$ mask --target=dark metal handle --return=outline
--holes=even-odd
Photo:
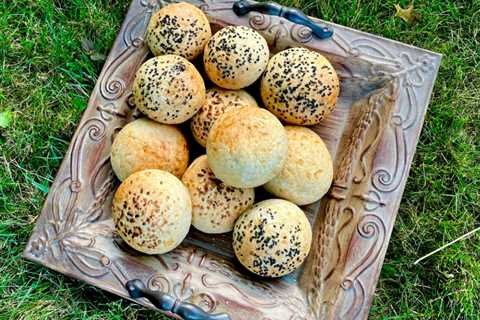
[[[209,314],[197,306],[190,303],[181,302],[173,297],[160,291],[154,291],[147,288],[142,281],[138,279],[134,279],[127,282],[125,286],[131,298],[135,299],[142,298],[146,298],[154,305],[161,310],[174,313],[186,320],[231,320],[228,314],[223,313],[215,314]]]
[[[258,3],[250,0],[236,0],[233,5],[233,10],[237,15],[242,16],[252,11],[256,11],[265,14],[282,17],[294,23],[304,25],[310,28],[313,34],[319,38],[324,39],[330,38],[333,34],[333,29],[327,26],[321,25],[314,22],[301,11],[290,7],[285,7],[273,2]]]

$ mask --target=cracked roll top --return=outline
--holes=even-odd
[[[147,169],[160,169],[169,172],[180,178],[188,166],[189,156],[189,151],[186,138],[176,126],[160,124],[146,118],[141,118],[126,125],[116,136],[111,149],[111,162],[112,168],[118,178],[122,181],[135,172]]]
[[[191,118],[200,108],[204,104],[206,91],[204,81],[194,65],[182,57],[174,55],[165,55],[148,59],[136,73],[132,91],[136,107],[149,118],[161,123],[172,124],[177,124],[182,123]]]
[[[164,7],[154,14],[150,20],[147,30],[146,40],[149,47],[155,56],[167,54],[172,54],[179,55],[189,60],[193,60],[202,53],[205,46],[211,35],[211,30],[209,22],[206,16],[201,10],[194,6],[184,2],[171,4]]]
[[[172,250],[180,244],[186,236],[190,227],[192,207],[188,191],[178,178],[167,172],[160,170],[145,170],[130,175],[119,187],[114,196],[112,204],[112,216],[117,232],[128,245],[141,252],[148,254],[161,254]]]
[[[258,203],[241,215],[235,224],[233,235],[233,246],[236,256],[243,266],[257,275],[271,277],[280,277],[293,271],[301,265],[309,253],[312,237],[312,232],[310,224],[302,210],[293,203],[280,199],[270,199]]]
[[[278,119],[266,109],[260,108],[242,107],[233,109],[225,113],[214,123],[207,140],[207,156],[209,165],[216,177],[228,185],[240,188],[250,188],[262,185],[276,176],[281,170],[287,157],[288,147],[286,131]]]
[[[193,162],[182,177],[182,181],[190,192],[192,203],[192,225],[197,229],[205,233],[214,234],[223,233],[232,231],[235,221],[238,217],[242,213],[252,205],[254,201],[254,188],[237,188],[226,185],[215,177],[213,172],[209,167],[206,155],[202,155]]]
[[[339,80],[335,70],[327,59],[319,53],[303,48],[291,48],[280,52],[271,58],[261,81],[261,96],[265,107],[285,122],[300,125],[313,125],[318,123],[334,110],[339,92]]]
[[[260,77],[268,63],[269,55],[269,50],[266,40],[258,33],[250,28],[243,26],[229,26],[222,29],[212,36],[205,47],[203,60],[206,73],[212,82],[221,87],[228,89],[240,89],[248,86],[252,84]]]

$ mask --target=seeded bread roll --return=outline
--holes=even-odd
[[[319,53],[302,48],[292,48],[280,52],[271,58],[261,81],[261,94],[265,107],[281,119],[291,124],[306,125],[318,124],[321,120],[334,110],[339,92],[339,82],[337,74],[328,60]]]
[[[155,56],[167,54],[174,54],[179,55],[189,60],[194,59],[201,54],[208,40],[211,36],[211,30],[209,22],[206,16],[201,10],[194,6],[184,2],[171,4],[164,7],[154,14],[150,20],[147,30],[146,40],[149,47]]]
[[[261,185],[270,180],[281,171],[287,156],[287,138],[285,130],[280,122],[273,114],[262,108],[243,107],[233,109],[225,113],[214,123],[207,140],[206,150],[209,164],[216,177],[228,185],[240,188],[249,188]]]
[[[234,223],[238,216],[252,205],[254,201],[254,188],[236,188],[228,186],[216,178],[208,165],[207,156],[203,155],[193,161],[182,177],[182,181],[189,191],[191,197],[193,210],[192,215],[192,225],[197,229],[205,233],[214,234],[229,232],[233,229]]]
[[[289,201],[278,199],[270,199],[258,203],[241,215],[235,224],[233,235],[233,246],[236,256],[242,265],[257,275],[271,277],[280,277],[293,271],[301,265],[309,253],[312,237],[311,225],[301,209]]]
[[[126,125],[116,136],[111,148],[111,163],[113,170],[118,178],[122,181],[135,172],[147,169],[159,169],[167,171],[178,177],[182,175],[188,166],[189,156],[187,141],[179,129],[173,126],[160,124],[145,118],[141,118]]]
[[[281,172],[271,180],[264,185],[265,189],[274,195],[290,201],[298,205],[304,205],[312,203],[322,198],[329,189],[333,178],[333,163],[329,152],[323,140],[314,132],[308,128],[295,126],[285,126],[288,139],[288,155],[284,166]]]
[[[258,107],[258,106],[254,98],[244,90],[227,90],[216,87],[207,90],[206,96],[206,102],[201,108],[193,117],[191,121],[191,130],[194,137],[197,142],[205,148],[209,132],[214,123],[222,114],[231,109],[246,106]]]
[[[221,87],[229,89],[240,89],[248,86],[255,82],[262,74],[268,62],[269,56],[269,50],[266,40],[257,32],[245,26],[230,26],[221,29],[211,37],[206,46],[204,52],[204,60],[205,70],[211,81]]]
[[[139,110],[150,118],[160,123],[173,124],[178,124],[184,122],[193,116],[205,102],[205,84],[200,74],[197,70],[194,65],[182,57],[174,55],[164,55],[147,60],[136,73],[133,85],[133,95],[135,104]]]
[[[117,232],[132,248],[147,254],[161,254],[172,250],[179,245],[186,236],[190,227],[192,207],[188,191],[179,179],[167,172],[160,170],[146,170],[131,174],[119,187],[114,196],[112,204],[112,216]]]

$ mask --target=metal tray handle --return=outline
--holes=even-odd
[[[160,291],[154,291],[147,288],[142,281],[138,279],[134,279],[127,282],[125,286],[131,298],[135,299],[142,298],[146,298],[154,305],[161,310],[174,313],[185,320],[232,320],[227,313],[211,314],[206,312],[197,306],[190,303],[182,302],[167,294]]]
[[[250,0],[236,0],[233,5],[233,10],[237,15],[242,16],[252,11],[256,11],[265,14],[282,17],[294,23],[304,25],[310,28],[315,36],[321,39],[326,39],[332,37],[333,33],[333,29],[327,26],[318,24],[314,22],[301,11],[293,8],[283,6],[273,2],[258,3]]]

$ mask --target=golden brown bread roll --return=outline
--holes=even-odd
[[[238,216],[252,205],[254,201],[254,188],[237,188],[228,186],[214,176],[213,172],[208,165],[207,156],[203,155],[193,161],[182,177],[182,181],[189,191],[192,202],[192,225],[197,229],[203,232],[213,234],[229,232],[233,229],[234,223]]]
[[[242,188],[249,188],[261,185],[269,181],[281,171],[287,156],[288,145],[286,132],[279,120],[273,114],[262,108],[242,107],[233,109],[223,114],[214,124],[208,137],[206,146],[208,162],[216,177],[231,186]]]
[[[202,77],[193,64],[180,56],[172,55],[164,55],[147,60],[139,69],[136,74],[132,90],[135,104],[138,109],[148,117],[160,123],[173,124],[178,124],[184,122],[192,117],[198,111],[205,101],[205,85]]]
[[[252,29],[244,26],[229,26],[223,28],[212,36],[205,47],[203,59],[206,73],[212,82],[221,87],[228,89],[240,89],[248,86],[254,83],[262,74],[268,62],[269,54],[269,50],[266,40],[258,33]]]
[[[211,36],[211,30],[209,22],[203,11],[188,3],[182,2],[168,5],[162,8],[151,17],[147,30],[146,41],[150,49],[155,56],[170,54],[179,55],[189,60],[192,60],[201,54],[208,40]]]
[[[233,246],[236,256],[243,266],[252,272],[261,276],[274,277],[280,277],[293,271],[301,265],[309,253],[312,237],[311,227],[308,220],[302,210],[293,203],[280,199],[270,199],[258,203],[241,215],[235,224],[233,234]]]
[[[222,114],[231,109],[246,106],[258,107],[258,106],[255,100],[250,94],[243,90],[227,90],[216,87],[207,90],[206,101],[201,108],[193,117],[191,121],[191,130],[194,137],[197,142],[205,148],[208,135],[213,124]]]
[[[145,118],[141,118],[126,125],[116,136],[111,148],[111,162],[113,170],[118,178],[123,181],[130,175],[135,172],[147,169],[159,169],[167,171],[178,177],[182,175],[188,166],[189,156],[187,141],[179,129],[171,125],[160,124]]]
[[[328,60],[319,53],[303,48],[291,48],[275,54],[270,60],[261,81],[261,94],[264,106],[281,119],[291,124],[306,125],[318,124],[321,120],[334,110],[339,92],[339,82],[337,74]]]
[[[160,170],[145,170],[131,174],[119,187],[114,196],[112,204],[112,216],[118,234],[133,248],[141,252],[149,254],[161,254],[172,250],[179,245],[186,236],[190,227],[191,217],[191,203],[188,191],[179,179],[167,172]]]
[[[329,152],[323,140],[314,132],[308,128],[296,126],[285,126],[288,139],[288,155],[285,164],[280,173],[264,185],[265,189],[276,196],[290,201],[298,205],[304,205],[312,203],[322,198],[329,189],[333,179],[333,163]]]

